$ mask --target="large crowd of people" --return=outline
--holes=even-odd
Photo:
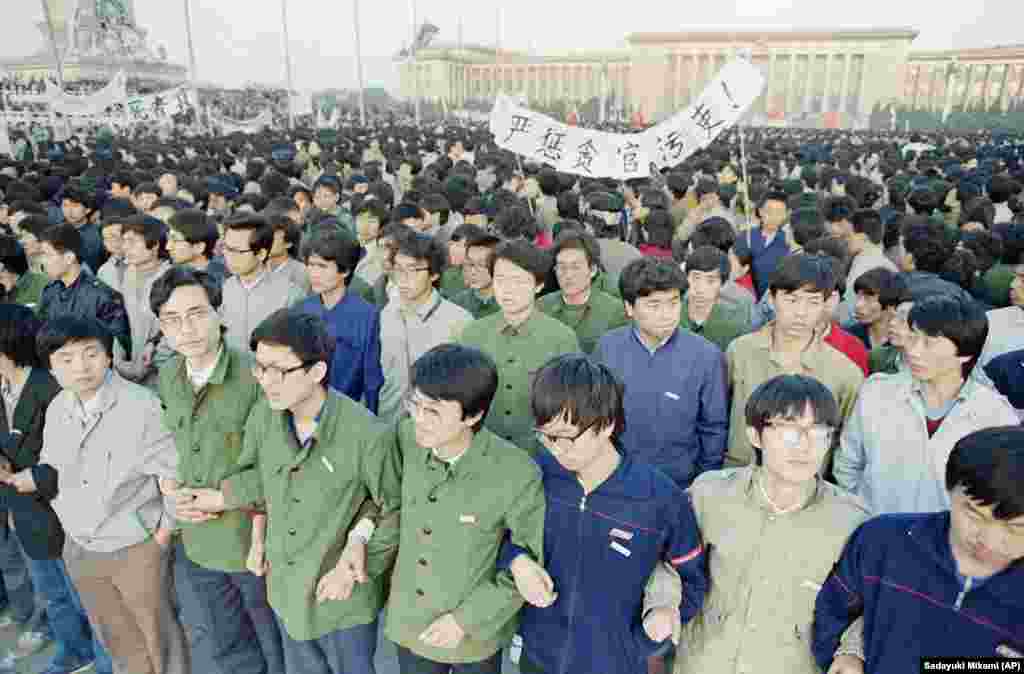
[[[676,166],[628,182],[560,173],[498,149],[485,124],[417,124],[393,114],[362,126],[343,124],[330,145],[309,128],[224,137],[86,135],[0,162],[0,391],[1,619],[18,627],[17,658],[56,644],[47,674],[94,670],[102,674],[372,674],[379,643],[396,651],[401,674],[497,674],[506,655],[526,674],[676,672],[883,674],[919,671],[921,657],[1024,657],[1024,145],[1001,136],[747,129],[742,155],[736,129]]]

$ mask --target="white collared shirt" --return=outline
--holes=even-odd
[[[217,355],[213,362],[207,367],[200,370],[195,370],[189,361],[186,359],[186,369],[187,375],[194,388],[198,391],[204,387],[209,381],[223,356],[224,349],[223,344],[219,347]]]

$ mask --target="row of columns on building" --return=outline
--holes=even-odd
[[[819,53],[814,52],[786,51],[789,63],[784,93],[783,112],[793,112],[796,100],[800,100],[802,110],[809,111],[811,107],[812,85],[815,78],[813,69],[819,56],[825,55],[823,111],[831,113],[832,73],[833,57],[843,59],[843,74],[838,98],[840,102],[838,112],[846,112],[851,93],[854,97],[860,92],[860,81],[856,82],[851,92],[851,74],[853,61],[864,56],[850,52],[835,53],[831,52]],[[707,52],[675,53],[677,82],[675,103],[677,108],[691,102],[698,96],[703,86],[715,76],[716,65],[720,57],[731,59],[735,54],[735,49],[722,52]],[[778,84],[777,50],[770,49],[766,91],[762,97],[762,109],[767,112]],[[794,86],[797,68],[801,58],[808,65],[802,92]],[[683,63],[687,58],[692,62],[690,86],[685,85]],[[683,97],[683,92],[688,89],[688,99]]]
[[[462,86],[466,96],[472,97],[476,91],[485,95],[492,95],[497,87],[508,93],[526,93],[529,99],[545,104],[563,98],[583,100],[604,94],[624,95],[628,90],[628,66],[604,63],[592,65],[513,65],[466,66],[453,65],[450,74],[451,92],[457,100]],[[567,72],[569,74],[570,90],[567,97],[564,93]],[[525,73],[521,90],[518,83],[520,71]],[[461,68],[464,79],[460,79],[459,72]]]
[[[964,81],[956,83],[963,86],[963,92],[956,101],[949,100],[955,95],[953,83],[954,72],[951,61],[916,65],[913,77],[913,87],[910,93],[912,109],[943,109],[948,105],[957,105],[964,107],[974,103],[973,98],[975,83],[975,68],[984,72],[981,95],[982,106],[987,110],[994,100],[999,102],[999,111],[1008,111],[1010,99],[1009,80],[1011,71],[1019,71],[1016,92],[1013,97],[1018,100],[1024,97],[1024,64],[964,64]],[[1004,68],[998,97],[990,100],[990,91],[993,69],[1000,66]],[[921,101],[922,76],[927,70],[929,78],[926,99]],[[937,100],[937,83],[943,79],[943,100]]]

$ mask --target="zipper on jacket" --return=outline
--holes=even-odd
[[[961,610],[962,604],[966,595],[971,589],[973,582],[973,577],[967,575],[964,586],[958,595],[953,608],[958,611]]]
[[[572,633],[575,616],[576,599],[578,595],[578,589],[580,578],[582,572],[583,554],[582,540],[584,528],[584,518],[582,514],[585,510],[587,495],[585,489],[580,500],[579,508],[581,513],[577,530],[577,548],[578,554],[572,588],[569,598],[568,625],[567,633],[569,637],[566,642],[558,669],[559,674],[567,674],[568,658],[573,645]]]

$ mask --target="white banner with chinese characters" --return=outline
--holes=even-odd
[[[152,122],[171,121],[177,115],[184,114],[195,105],[192,96],[192,90],[186,86],[181,86],[154,94],[130,96],[123,104],[116,104],[111,111],[114,116],[123,115],[132,121]]]
[[[127,97],[126,84],[126,77],[124,71],[119,71],[108,84],[98,91],[86,96],[73,95],[61,90],[57,86],[47,83],[45,94],[39,98],[48,104],[52,112],[68,115],[76,114],[81,115],[101,115],[108,108],[118,103],[123,103]]]
[[[656,169],[677,164],[695,152],[707,146],[724,130],[734,125],[759,96],[765,84],[764,77],[756,67],[744,59],[737,59],[725,65],[692,105],[663,122],[639,134],[616,134],[569,126],[517,104],[507,96],[499,95],[489,120],[489,127],[499,146],[533,160],[548,164],[560,171],[573,174],[620,179],[648,176],[652,166]]]
[[[211,120],[214,125],[219,126],[223,134],[227,135],[238,132],[249,134],[256,134],[261,132],[272,124],[273,120],[271,111],[268,109],[263,111],[260,115],[250,120],[241,121],[222,116],[211,112]]]

